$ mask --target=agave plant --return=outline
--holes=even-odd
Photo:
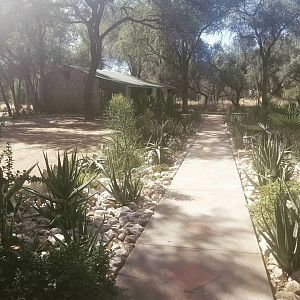
[[[65,150],[62,159],[58,151],[57,165],[50,165],[47,155],[44,152],[44,158],[46,166],[45,172],[40,171],[41,176],[43,181],[47,187],[48,192],[45,194],[41,193],[30,188],[25,189],[36,195],[40,199],[42,199],[42,205],[36,200],[36,208],[41,215],[51,220],[51,224],[67,229],[77,228],[76,221],[81,218],[84,213],[86,201],[91,197],[86,196],[82,191],[96,178],[92,178],[88,181],[84,182],[80,165],[80,162],[77,158],[77,152],[76,150],[69,155]]]
[[[152,162],[154,164],[160,164],[165,163],[167,162],[169,157],[171,154],[171,149],[162,145],[162,141],[161,140],[157,140],[153,142],[152,142],[149,140],[146,147],[148,154],[148,161]]]
[[[108,164],[106,168],[103,167],[104,174],[110,179],[110,183],[108,187],[102,185],[103,187],[112,197],[119,205],[124,206],[128,205],[131,202],[136,202],[139,200],[143,187],[141,180],[138,178],[134,178],[132,174],[132,169],[125,170],[122,176],[118,177],[115,170],[114,164],[109,155],[108,157]]]
[[[289,193],[289,199],[280,199],[276,201],[274,205],[275,217],[271,225],[264,219],[264,228],[266,228],[266,232],[261,232],[262,235],[267,242],[270,249],[274,257],[283,270],[289,275],[300,270],[300,220],[300,205],[299,196],[296,197]]]
[[[288,157],[289,153],[288,149],[279,140],[275,135],[268,134],[267,136],[261,135],[253,142],[252,149],[252,164],[258,178],[259,185],[263,185],[274,181],[277,179],[285,178],[283,179],[288,180],[292,177],[294,167]]]

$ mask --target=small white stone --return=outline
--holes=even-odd
[[[128,229],[131,231],[129,232],[135,235],[136,236],[140,236],[140,235],[144,229],[144,227],[140,226],[142,225],[136,224]]]
[[[123,232],[118,235],[118,239],[122,241],[124,240],[126,236],[124,232]]]
[[[94,214],[94,218],[100,218],[107,213],[106,212],[105,210],[95,210]]]
[[[259,243],[259,245],[261,249],[262,253],[265,257],[269,257],[271,253],[271,252],[266,241],[264,241],[266,240],[262,238],[262,239]]]
[[[137,220],[137,223],[143,227],[144,227],[148,224],[149,220],[148,218],[141,218]]]
[[[136,241],[136,236],[134,235],[128,235],[129,236],[126,236],[124,241],[126,242],[124,243],[135,243]]]
[[[272,253],[269,255],[268,262],[268,264],[278,266],[278,264]]]
[[[275,266],[272,271],[271,276],[277,278],[279,280],[283,280],[287,277],[286,276],[282,269],[277,266]]]
[[[62,234],[62,230],[59,228],[54,228],[50,229],[50,232],[48,232],[52,235],[58,234]]]
[[[48,240],[51,244],[55,244],[57,241],[58,240],[62,242],[66,241],[65,240],[64,236],[61,234],[55,234],[53,235],[48,237]]]
[[[117,234],[111,229],[109,230],[108,230],[105,234],[109,240],[111,240],[115,238],[116,236],[117,238]]]
[[[103,192],[99,195],[99,196],[101,200],[108,200],[112,199],[112,198],[109,192],[105,191]]]
[[[151,217],[153,214],[153,210],[149,209],[145,209],[143,212],[143,216]]]
[[[125,206],[121,207],[116,209],[115,208],[113,212],[116,217],[121,217],[127,215],[127,213],[131,211],[131,209],[129,207]]]
[[[115,225],[119,223],[119,219],[118,219],[114,217],[110,218],[109,218],[107,222],[108,225],[111,226]]]
[[[296,282],[298,281],[293,280],[291,281],[289,281],[286,286],[285,289],[286,292],[291,292],[296,293],[297,291],[297,295],[300,291],[300,283]]]
[[[111,261],[111,265],[116,267],[120,267],[124,262],[124,258],[123,260],[122,257],[114,257]]]

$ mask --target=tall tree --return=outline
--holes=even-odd
[[[180,83],[179,87],[181,91],[183,106],[182,111],[186,112],[188,108],[189,85],[190,77],[190,68],[193,57],[199,50],[202,40],[202,34],[212,32],[218,28],[221,23],[228,14],[232,8],[236,6],[239,1],[222,0],[204,1],[200,0],[184,1],[179,0],[171,1],[154,0],[161,11],[161,17],[164,23],[163,38],[163,43],[166,47],[162,57],[177,71]]]
[[[286,38],[300,27],[300,7],[297,0],[259,0],[254,0],[252,1],[246,1],[237,9],[232,21],[232,29],[236,31],[240,37],[253,40],[256,42],[258,48],[261,61],[261,81],[260,88],[262,100],[262,105],[265,106],[268,104],[270,96],[270,71],[273,51],[278,41]]]
[[[158,19],[151,18],[135,19],[132,13],[139,5],[138,1],[125,1],[124,5],[120,3],[109,0],[61,0],[59,3],[65,11],[69,23],[80,23],[85,25],[88,34],[90,46],[90,58],[91,60],[84,91],[85,116],[86,120],[93,120],[95,112],[93,108],[93,92],[96,72],[99,66],[101,67],[103,48],[102,50],[104,40],[108,35],[122,24],[126,22],[133,22],[153,26]],[[112,16],[112,22],[107,22],[106,14]]]

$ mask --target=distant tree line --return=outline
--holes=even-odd
[[[6,104],[8,113],[19,115],[22,105],[31,105],[37,114],[47,98],[46,89],[46,74],[55,65],[70,64],[85,67],[89,71],[84,92],[85,114],[86,119],[94,119],[92,95],[96,70],[104,67],[117,66],[128,69],[132,75],[162,84],[176,87],[183,103],[183,111],[187,110],[188,99],[200,94],[207,104],[223,97],[231,101],[238,110],[242,97],[256,97],[260,105],[267,106],[272,97],[280,97],[300,101],[300,5],[298,0],[148,0],[1,0],[0,5],[0,98]],[[215,44],[211,46],[205,42],[204,35],[225,32],[231,33],[232,40],[230,45]]]

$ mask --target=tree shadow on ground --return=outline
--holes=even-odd
[[[222,216],[221,212],[211,208],[210,212],[192,216],[178,205],[171,205],[168,201],[168,204],[163,203],[156,213],[160,215],[152,219],[127,260],[125,268],[120,271],[116,287],[121,288],[116,299],[148,300],[153,299],[161,300],[176,299],[195,299],[199,300],[214,299],[270,299],[270,288],[262,262],[260,253],[246,247],[241,251],[236,251],[235,239],[247,239],[248,235],[254,236],[250,221],[244,220],[249,225],[238,228],[233,226],[235,219],[241,217],[227,214]],[[180,192],[174,201],[198,201],[189,196],[185,198]],[[229,245],[220,244],[220,238],[227,235],[235,236],[233,240],[227,238]],[[169,230],[168,234],[160,239],[148,234],[149,230],[155,231],[158,236]],[[173,223],[168,225],[160,221],[171,217]],[[171,224],[180,224],[174,230],[170,230]],[[157,224],[161,224],[161,229],[157,228]],[[175,192],[171,192],[174,197]]]
[[[209,300],[216,299],[220,300],[243,299],[273,299],[273,296],[251,221],[247,210],[245,201],[237,174],[224,178],[228,173],[224,168],[229,168],[230,175],[236,171],[228,143],[228,139],[224,130],[218,130],[220,123],[219,116],[214,116],[204,127],[188,155],[188,160],[183,163],[181,168],[189,178],[179,177],[185,181],[180,184],[180,180],[175,178],[173,189],[167,193],[131,253],[124,267],[117,278],[117,287],[121,289],[115,299],[148,300],[182,300],[186,299]],[[204,176],[200,176],[205,182],[199,184],[198,179],[193,178],[192,172],[193,168],[198,170],[202,167]],[[221,169],[208,173],[206,162],[215,160],[208,166]],[[215,185],[206,186],[215,177],[219,177],[215,179]],[[180,190],[174,190],[175,186],[180,186]],[[191,191],[191,180],[194,185]]]

